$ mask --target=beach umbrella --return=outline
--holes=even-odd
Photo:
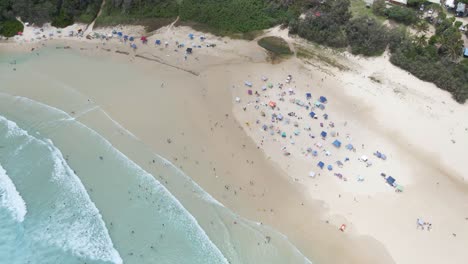
[[[245,86],[252,87],[252,83],[248,81],[246,81],[244,82]]]
[[[329,171],[333,170],[333,166],[332,165],[328,165],[327,168]]]
[[[319,166],[322,170],[325,164],[321,161],[317,164],[318,168]]]
[[[252,95],[253,94],[252,90],[249,89],[248,91],[248,95]]]
[[[146,36],[142,36],[140,39],[143,43],[147,43],[148,40]]]
[[[269,83],[268,86],[269,88],[273,88],[273,84]]]
[[[321,135],[324,139],[327,135],[328,134],[324,131],[323,132],[322,130]]]
[[[128,35],[124,35],[124,40],[127,40],[128,39]]]
[[[118,32],[117,34],[120,38],[121,36],[122,38],[123,34],[122,32]]]
[[[157,45],[161,45],[161,41],[159,39],[155,41],[156,46]]]
[[[270,101],[268,105],[272,108],[274,109],[276,106],[276,102]]]
[[[286,133],[287,132],[282,132],[281,136],[284,138],[287,136]]]
[[[313,156],[317,156],[318,155],[318,151],[314,150],[313,149],[312,154]]]
[[[315,113],[314,112],[310,112],[309,114],[311,118],[314,118],[315,117]]]
[[[193,40],[194,36],[195,35],[191,33],[188,35],[191,40]]]
[[[319,99],[320,102],[323,103],[327,102],[327,98],[323,96],[320,96]]]
[[[16,33],[18,34],[16,35],[22,36],[23,34],[24,33],[20,31]]]
[[[315,177],[316,174],[314,173],[316,172],[310,171],[309,174],[310,177]]]
[[[134,37],[129,37],[129,41],[134,41]]]

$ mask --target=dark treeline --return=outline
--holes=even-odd
[[[22,27],[21,24],[16,21],[15,17],[20,17],[25,22],[33,23],[37,25],[41,25],[47,22],[52,22],[53,25],[60,27],[64,27],[69,25],[76,21],[87,23],[91,22],[96,16],[100,8],[102,0],[44,0],[40,1],[22,0],[0,0],[0,34],[7,36],[11,36],[12,31],[15,35],[16,31],[21,31]]]

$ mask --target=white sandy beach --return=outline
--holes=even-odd
[[[165,81],[151,87],[143,87],[133,84],[131,89],[114,91],[109,87],[103,87],[102,91],[90,90],[86,86],[74,87],[102,107],[114,119],[152,148],[162,151],[218,200],[243,216],[272,226],[287,236],[307,256],[319,263],[465,263],[468,258],[468,189],[466,183],[468,179],[468,105],[457,104],[447,92],[420,80],[391,64],[386,56],[366,59],[305,44],[303,40],[291,38],[283,31],[272,29],[266,35],[282,36],[294,47],[306,45],[312,52],[333,60],[341,69],[315,58],[301,60],[295,57],[277,64],[268,63],[266,54],[254,41],[232,40],[195,32],[189,28],[169,26],[148,34],[148,45],[143,45],[137,39],[138,48],[134,51],[115,37],[109,40],[103,40],[68,37],[66,33],[84,26],[74,25],[58,36],[54,27],[44,30],[45,39],[54,31],[53,40],[34,39],[38,29],[25,28],[24,36],[0,45],[2,51],[40,52],[41,45],[66,47],[92,57],[106,56],[119,62],[133,65],[149,76],[155,74]],[[60,106],[51,95],[52,91],[10,90],[5,91],[43,101],[70,112],[72,106]],[[289,101],[294,98],[313,105],[321,95],[328,99],[324,109],[306,109]],[[175,40],[202,45],[184,60],[184,48],[175,53]],[[392,175],[405,190],[398,194],[380,174]],[[146,35],[141,27],[120,27],[115,29],[136,36]],[[416,228],[418,218],[433,225],[430,231]],[[262,130],[263,124],[286,133],[286,139],[279,134]],[[190,32],[208,38],[203,42],[187,39]],[[145,122],[166,109],[172,109],[153,123]],[[57,69],[64,81],[76,72]],[[316,166],[319,161],[333,165],[333,172]],[[359,160],[365,154],[373,164],[368,167]],[[372,155],[377,150],[387,155],[385,161]],[[272,114],[283,114],[283,120],[272,122]],[[111,34],[112,28],[98,29],[97,33]],[[343,143],[339,149],[331,144],[337,138]],[[110,75],[97,72],[88,79]],[[355,152],[345,149],[346,144],[354,145]],[[319,117],[315,120],[308,115],[313,110]],[[328,133],[326,140],[320,137],[321,130]],[[346,180],[337,178],[333,173],[341,173]],[[154,44],[156,39],[163,40],[161,47]],[[271,100],[277,104],[274,110],[268,104]],[[316,158],[306,148],[317,150]],[[344,164],[341,169],[335,164],[339,159]],[[343,233],[338,230],[343,223],[347,227]],[[293,77],[289,85],[285,80],[289,74]],[[205,47],[206,43],[216,44],[215,48]],[[252,82],[252,88],[245,86],[244,81]],[[269,83],[273,84],[273,88],[261,89]],[[306,99],[306,93],[312,93],[311,101]],[[116,50],[126,52],[130,55],[118,54]],[[248,89],[259,94],[248,95]],[[323,118],[323,113],[328,114],[328,121]],[[175,143],[167,144],[168,137]],[[316,177],[308,176],[312,170]],[[166,40],[169,47],[163,48]]]

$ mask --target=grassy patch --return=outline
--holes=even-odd
[[[265,49],[275,57],[286,57],[292,55],[293,53],[290,49],[288,43],[283,39],[279,37],[265,37],[258,40],[258,45],[259,45]]]
[[[372,8],[368,8],[365,1],[361,0],[351,0],[350,10],[353,18],[363,17],[367,16],[375,19],[381,22],[385,21],[385,17],[377,16],[372,12]]]
[[[322,54],[320,51],[313,49],[306,48],[302,46],[296,46],[296,54],[298,58],[309,60],[310,59],[317,60],[322,62],[328,65],[339,69],[345,71],[343,70],[348,70],[350,69],[346,66],[340,63],[333,58],[328,54]]]

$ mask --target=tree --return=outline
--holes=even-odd
[[[419,19],[419,18],[416,12],[412,9],[406,7],[398,6],[394,6],[386,10],[386,14],[388,18],[407,25],[415,24]]]
[[[372,56],[381,55],[385,50],[388,44],[388,32],[387,28],[373,18],[365,17],[360,17],[350,21],[346,27],[346,31],[348,43],[351,47],[351,52],[354,54],[361,54],[367,56]]]
[[[426,20],[421,20],[417,22],[414,26],[415,30],[416,28],[417,33],[422,33],[420,32],[426,33],[428,31],[429,27],[429,26]]]
[[[414,38],[414,42],[417,46],[422,47],[423,47],[427,46],[428,42],[427,43],[428,39],[427,37],[424,33],[423,35],[415,36]]]

